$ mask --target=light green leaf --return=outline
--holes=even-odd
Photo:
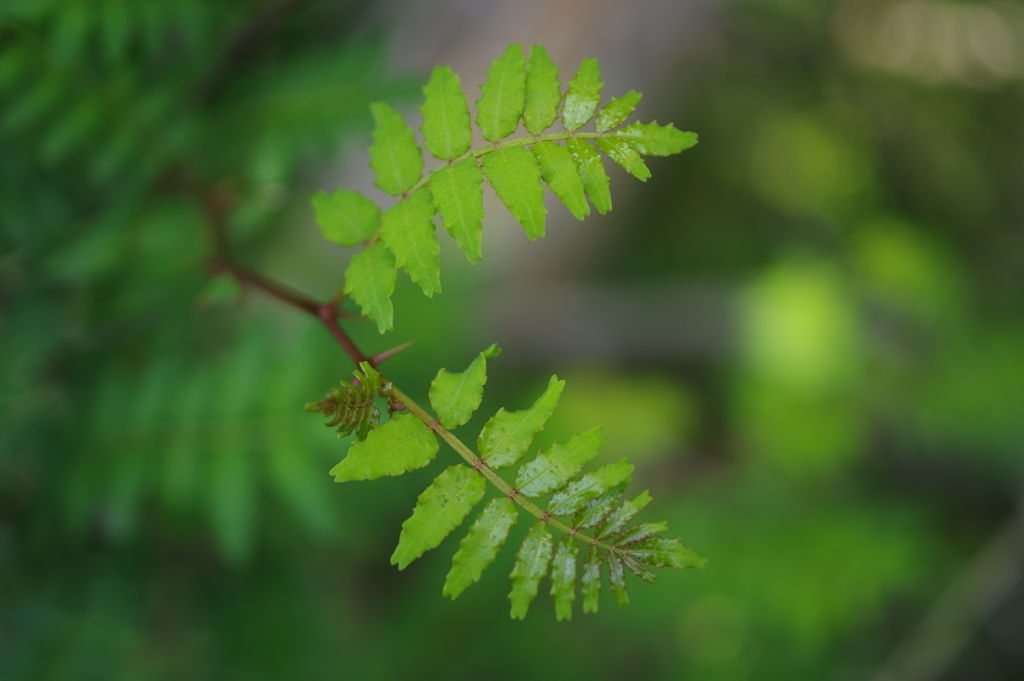
[[[393,207],[384,212],[380,230],[381,238],[395,256],[397,266],[406,271],[428,297],[441,290],[439,278],[439,258],[440,248],[432,218],[436,212],[430,192],[426,187],[421,187],[409,197],[396,203]]]
[[[633,499],[625,502],[608,517],[608,520],[598,535],[599,540],[614,536],[620,532],[638,513],[650,503],[651,497],[646,490]]]
[[[671,567],[675,569],[692,568],[703,569],[707,561],[682,544],[679,539],[671,539],[663,537],[653,537],[622,550],[642,562],[657,567]]]
[[[547,211],[544,205],[544,194],[541,182],[541,170],[533,154],[520,146],[514,146],[494,150],[482,156],[482,166],[497,195],[524,229],[531,241],[545,235],[545,215]]]
[[[667,530],[668,526],[666,522],[657,522],[655,523],[646,523],[640,524],[626,530],[619,536],[615,538],[613,543],[618,546],[626,547],[641,542]]]
[[[453,73],[449,65],[435,68],[427,85],[423,87],[425,101],[421,109],[423,116],[422,132],[424,136],[424,145],[434,157],[444,160],[450,160],[467,152],[471,148],[472,134],[469,111],[465,95],[461,89],[459,76]]]
[[[626,140],[615,138],[598,138],[597,144],[613,161],[628,172],[642,181],[649,179],[651,174],[640,155]]]
[[[518,516],[516,504],[506,497],[499,497],[492,500],[477,517],[453,558],[453,565],[447,576],[442,595],[450,596],[453,600],[469,586],[478,581],[482,573],[493,561],[498,551],[504,543]]]
[[[614,463],[606,464],[596,471],[588,473],[578,480],[571,483],[564,489],[552,495],[547,509],[550,514],[558,516],[569,515],[575,513],[582,508],[588,500],[598,496],[607,490],[621,482],[630,475],[635,467],[624,458]]]
[[[555,444],[548,450],[542,452],[536,457],[522,466],[516,475],[516,487],[525,497],[534,498],[546,495],[562,487],[574,477],[582,469],[585,464],[595,457],[601,445],[607,438],[601,434],[601,427],[596,427],[582,434],[576,434],[565,444]]]
[[[595,130],[600,133],[612,129],[624,122],[635,109],[641,100],[642,95],[634,90],[630,90],[627,94],[620,98],[612,99],[599,113],[595,126]]]
[[[678,153],[697,144],[698,138],[696,133],[680,131],[674,127],[671,123],[666,126],[660,126],[655,122],[648,124],[643,124],[636,122],[614,133],[615,137],[628,141],[630,146],[642,155],[649,156],[666,156]]]
[[[346,271],[344,293],[359,304],[364,314],[376,322],[380,333],[393,328],[393,308],[390,298],[394,291],[397,273],[394,256],[380,241],[353,256]]]
[[[370,165],[376,176],[376,186],[387,193],[395,196],[400,195],[414,186],[421,176],[424,167],[421,150],[416,142],[412,128],[406,124],[402,115],[385,102],[371,103],[371,111],[374,119],[373,142],[369,149],[371,157]]]
[[[509,412],[502,408],[485,424],[478,439],[478,448],[481,456],[491,468],[498,469],[510,466],[518,462],[529,448],[536,433],[544,428],[558,402],[565,383],[552,376],[544,393],[526,410]]]
[[[620,607],[629,603],[625,578],[625,574],[624,565],[620,556],[615,553],[611,553],[608,557],[609,577],[609,583],[617,603]]]
[[[490,142],[496,143],[515,132],[524,109],[526,81],[525,61],[520,43],[508,45],[504,54],[492,63],[492,67],[487,70],[488,80],[481,87],[481,99],[477,101],[477,115],[475,120],[485,139]]]
[[[540,168],[542,177],[552,191],[570,210],[577,219],[581,220],[591,212],[585,197],[583,183],[571,154],[565,147],[549,141],[542,141],[533,145],[532,150]]]
[[[534,135],[539,135],[553,124],[558,114],[558,107],[562,98],[558,76],[559,70],[550,57],[545,47],[541,45],[533,45],[530,52],[529,63],[526,73],[525,107],[523,115],[524,128]]]
[[[615,505],[622,496],[631,478],[627,478],[620,483],[603,494],[589,501],[583,509],[579,511],[573,520],[572,526],[578,530],[583,530],[600,525],[612,511]]]
[[[599,597],[602,586],[601,579],[601,568],[603,560],[603,555],[600,549],[596,546],[591,545],[584,563],[581,576],[581,588],[583,599],[583,613],[597,613],[599,604]]]
[[[316,192],[311,200],[317,222],[325,238],[344,247],[352,247],[372,237],[377,230],[380,218],[380,211],[375,203],[357,191],[339,189],[329,195],[322,191]]]
[[[354,442],[345,458],[329,471],[337,482],[356,480],[370,480],[385,476],[393,476],[425,466],[435,457],[439,448],[439,443],[431,430],[413,414],[400,414],[383,425],[370,431],[365,440]]]
[[[550,592],[554,599],[556,611],[556,617],[559,621],[572,619],[572,605],[576,598],[575,587],[577,572],[578,547],[574,539],[567,534],[559,543],[553,558],[551,573],[552,587]]]
[[[562,110],[562,118],[566,130],[573,132],[587,123],[594,115],[601,100],[601,90],[604,84],[600,79],[601,73],[596,59],[584,59],[574,78],[569,83],[569,87]]]
[[[512,604],[511,613],[512,618],[524,619],[531,603],[537,593],[539,584],[546,573],[552,556],[553,546],[552,534],[545,521],[537,521],[529,530],[517,554],[514,568],[511,574],[512,589],[509,595]]]
[[[464,465],[456,464],[443,471],[419,497],[411,517],[404,522],[398,545],[391,558],[391,564],[398,564],[400,571],[426,551],[435,548],[453,530],[458,526],[483,496],[487,484],[482,475]]]
[[[471,263],[482,259],[481,244],[482,220],[484,216],[482,181],[482,173],[475,158],[467,158],[453,165],[436,171],[432,174],[429,184],[434,203],[443,220],[445,229],[456,241]]]
[[[432,408],[438,415],[440,423],[445,427],[451,429],[464,424],[469,421],[473,413],[480,405],[483,394],[483,387],[486,382],[486,361],[497,356],[501,352],[495,343],[477,356],[465,372],[452,373],[443,368],[439,370],[430,387],[429,397]]]
[[[566,146],[575,161],[579,174],[583,181],[585,192],[600,214],[605,214],[612,209],[612,205],[609,186],[609,178],[606,173],[601,156],[593,146],[584,140],[574,138],[567,140]]]

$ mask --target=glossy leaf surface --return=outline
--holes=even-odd
[[[552,562],[551,575],[552,584],[551,594],[554,598],[557,620],[571,620],[573,603],[576,597],[575,588],[577,572],[578,547],[574,539],[567,534],[559,543],[555,551]]]
[[[601,91],[604,84],[600,81],[601,74],[597,59],[584,59],[575,76],[569,83],[569,88],[565,98],[562,113],[563,124],[568,131],[572,132],[586,124],[594,115],[601,100]]]
[[[581,572],[581,590],[583,598],[583,612],[588,613],[597,613],[599,605],[599,596],[602,588],[601,573],[603,558],[602,551],[595,546],[591,546],[588,550]]]
[[[571,154],[565,147],[549,141],[541,141],[532,146],[532,151],[541,170],[541,176],[553,193],[561,200],[577,219],[581,220],[591,212],[585,197],[583,183]]]
[[[394,476],[425,466],[437,455],[439,444],[433,432],[412,414],[400,414],[383,425],[370,431],[365,440],[353,443],[346,458],[329,471],[337,482],[356,480],[370,480],[385,476]]]
[[[553,515],[561,516],[576,513],[591,499],[598,496],[619,483],[632,473],[634,466],[625,459],[621,459],[617,462],[606,464],[596,471],[586,474],[578,480],[570,483],[566,488],[553,494],[547,510]]]
[[[498,551],[504,543],[518,516],[516,504],[506,497],[499,497],[491,500],[474,522],[453,558],[453,565],[446,578],[442,594],[454,599],[469,586],[479,580],[482,573],[493,561]]]
[[[595,131],[604,132],[620,125],[628,119],[642,99],[642,95],[634,90],[630,90],[627,94],[619,98],[612,99],[600,112],[595,123]]]
[[[575,435],[565,444],[556,444],[522,466],[516,475],[516,487],[525,496],[532,498],[543,496],[561,488],[580,472],[585,464],[596,456],[601,445],[607,438],[601,434],[601,427],[596,427],[584,433]]]
[[[478,439],[478,446],[481,456],[490,468],[501,469],[517,463],[526,453],[533,441],[535,434],[544,428],[555,408],[565,383],[553,375],[544,393],[528,409],[512,412],[501,409],[485,425]]]
[[[457,464],[443,471],[419,497],[412,515],[403,524],[398,545],[391,558],[391,564],[398,564],[400,571],[426,551],[434,548],[453,530],[458,526],[483,496],[486,484],[482,475],[463,465]]]
[[[666,156],[679,153],[697,144],[699,138],[695,133],[681,131],[675,128],[671,123],[665,126],[660,126],[655,122],[647,124],[636,122],[615,133],[617,137],[628,141],[630,146],[642,155],[649,156]]]
[[[603,151],[617,164],[638,179],[645,181],[650,178],[651,174],[640,155],[626,140],[615,138],[598,138],[597,143],[598,147]]]
[[[531,603],[536,596],[540,582],[547,572],[553,550],[553,536],[545,521],[537,521],[529,530],[517,554],[514,568],[511,574],[512,589],[509,595],[511,602],[511,618],[524,619]]]
[[[588,142],[578,139],[568,139],[566,146],[574,160],[583,183],[585,192],[600,214],[604,214],[612,209],[612,205],[609,185],[610,181],[604,167],[602,158],[596,149]]]
[[[603,540],[609,537],[614,537],[625,528],[632,519],[644,508],[649,504],[651,498],[646,490],[633,499],[625,502],[608,517],[606,522],[598,534],[598,538]]]

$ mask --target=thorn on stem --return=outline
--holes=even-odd
[[[381,363],[405,349],[418,342],[419,339],[415,339],[379,354],[370,359],[370,364],[375,368]]]

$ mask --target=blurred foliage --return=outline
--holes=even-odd
[[[382,71],[380,45],[355,38],[361,2],[7,0],[0,19],[0,679],[268,678],[564,678],[824,679],[868,677],[1019,496],[1024,426],[1024,277],[1021,68],[1001,45],[1024,52],[1019,3],[757,1],[723,6],[723,34],[688,81],[685,108],[656,116],[700,133],[702,144],[681,159],[662,159],[632,207],[617,199],[616,211],[650,231],[645,241],[624,230],[595,276],[614,281],[687,279],[731,283],[738,289],[736,353],[659,365],[553,368],[568,378],[560,427],[570,432],[605,423],[612,448],[640,442],[634,486],[651,488],[658,513],[710,564],[704,573],[665,574],[657,590],[635,590],[630,607],[560,625],[544,616],[513,624],[502,615],[508,583],[493,573],[452,603],[437,594],[458,539],[399,574],[386,562],[417,493],[437,472],[431,468],[381,483],[336,487],[326,474],[345,448],[301,406],[351,374],[351,366],[315,323],[209,274],[207,224],[212,199],[228,197],[231,242],[254,266],[292,263],[309,233],[308,185],[351,134],[365,134],[370,100],[410,101],[415,89]],[[480,281],[454,263],[443,294],[428,302],[406,281],[395,292],[397,340],[423,339],[389,364],[389,374],[419,401],[438,366],[460,366],[488,340],[462,317],[479,297]],[[539,391],[548,373],[519,366],[508,352],[495,362],[481,414]],[[963,19],[966,29],[943,42],[925,29],[899,34],[915,11]],[[314,270],[329,297],[345,260],[330,257],[283,273],[300,280]],[[998,679],[1020,676],[1017,659],[985,661]],[[359,342],[379,337],[370,325],[352,326]],[[510,572],[513,556],[505,552],[491,573]]]

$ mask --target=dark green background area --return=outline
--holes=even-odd
[[[210,197],[226,200],[229,235],[237,259],[327,300],[340,285],[348,253],[318,238],[308,202],[344,153],[369,143],[369,102],[383,100],[412,111],[427,76],[389,67],[387,12],[372,2],[48,0],[0,5],[0,679],[769,679],[869,679],[886,665],[919,663],[917,679],[1015,679],[1024,674],[1024,590],[1011,518],[1020,497],[1024,435],[1024,6],[1019,4],[766,1],[722,3],[715,44],[677,65],[644,115],[700,133],[700,145],[674,158],[653,160],[646,185],[613,170],[614,232],[574,282],[665,318],[687,308],[687,292],[712,290],[720,304],[685,322],[724,330],[696,349],[631,317],[626,336],[645,340],[620,356],[565,360],[495,336],[487,233],[483,263],[473,266],[444,241],[441,294],[429,300],[402,274],[395,295],[395,331],[381,338],[369,322],[345,322],[368,352],[421,339],[386,365],[387,376],[421,403],[438,367],[461,370],[491,341],[507,345],[490,369],[483,407],[459,433],[467,443],[496,409],[527,407],[555,373],[567,380],[565,396],[538,448],[601,424],[609,438],[598,464],[628,456],[638,465],[631,488],[655,496],[643,518],[670,521],[670,532],[710,561],[705,571],[662,572],[653,587],[630,578],[630,605],[617,609],[606,587],[599,613],[556,623],[546,581],[525,622],[508,619],[508,574],[527,523],[522,519],[491,569],[453,603],[440,592],[464,527],[401,573],[388,560],[419,492],[457,455],[444,448],[432,466],[397,478],[336,485],[327,474],[347,447],[302,407],[351,375],[352,364],[315,320],[211,272]],[[918,34],[918,56],[903,59],[868,31],[911,5],[924,17],[962,17],[965,29],[930,47]],[[948,617],[956,645],[913,633],[928,611]],[[931,58],[959,45],[960,62]]]

